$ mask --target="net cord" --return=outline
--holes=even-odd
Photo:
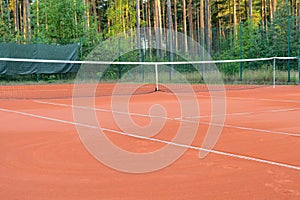
[[[122,64],[127,65],[125,64],[132,65],[156,65],[154,64],[161,65],[171,65],[192,64],[206,64],[227,63],[235,63],[242,62],[263,61],[270,61],[275,59],[278,60],[291,60],[298,59],[298,57],[270,57],[268,58],[259,58],[245,59],[225,60],[216,60],[198,61],[194,61],[164,62],[121,62],[101,61],[84,61],[64,60],[54,60],[34,59],[13,58],[0,58],[0,61],[20,62],[24,62],[45,63],[52,63],[63,64],[61,63],[70,64],[101,64],[105,65],[118,64]]]

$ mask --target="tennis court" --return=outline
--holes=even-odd
[[[175,1],[167,0],[86,0],[82,1],[72,0],[0,0],[0,200],[99,200],[168,200],[300,200],[300,0],[229,1],[189,0]]]
[[[181,157],[163,169],[147,173],[125,173],[111,168],[98,161],[86,150],[78,134],[74,120],[74,98],[52,98],[46,94],[67,94],[72,88],[71,84],[51,84],[39,86],[1,86],[0,115],[1,124],[0,195],[3,199],[79,199],[269,199],[300,199],[300,193],[300,148],[300,124],[298,119],[300,114],[300,86],[268,86],[229,90],[226,91],[226,116],[213,116],[216,119],[225,117],[224,125],[212,122],[211,94],[206,91],[200,91],[195,93],[200,111],[199,115],[182,115],[179,99],[173,93],[161,91],[129,96],[128,112],[120,111],[111,106],[124,104],[121,97],[112,105],[112,96],[99,96],[95,98],[94,107],[76,107],[84,113],[87,109],[95,112],[100,125],[103,132],[115,145],[127,151],[137,153],[146,153],[156,151],[168,144],[175,151],[183,148],[187,149]],[[204,158],[199,158],[199,152],[204,150],[201,148],[209,127],[224,127],[215,145]],[[191,144],[183,146],[178,140],[173,141],[178,129],[183,128],[189,135],[191,124],[197,124],[196,135]],[[147,129],[136,130],[128,125],[127,130],[133,130],[125,133],[115,120],[116,117],[125,118],[130,117],[137,125]],[[157,134],[149,135],[146,125],[156,123],[162,125]],[[164,113],[157,111],[150,111],[154,104],[164,107]],[[126,165],[131,165],[108,151],[101,154],[108,154]],[[9,91],[25,95],[30,98],[13,98],[14,93]],[[189,95],[183,95],[182,101],[189,103],[191,100]],[[31,98],[29,94],[42,94],[43,98]],[[86,123],[79,126],[90,126],[88,118]]]

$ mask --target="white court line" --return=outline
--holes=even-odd
[[[269,112],[284,112],[291,111],[300,110],[300,108],[289,108],[285,109],[272,110]]]
[[[103,109],[86,107],[82,106],[74,106],[66,104],[55,103],[42,101],[37,100],[33,100],[33,102],[44,104],[60,106],[67,107],[92,110],[98,111],[115,113],[122,114],[131,115],[135,116],[148,117],[159,118],[169,120],[173,120],[185,122],[194,123],[204,124],[208,125],[225,127],[230,128],[241,129],[239,130],[254,131],[268,133],[274,134],[285,135],[291,136],[300,137],[300,133],[294,133],[279,131],[268,130],[255,128],[245,127],[230,125],[223,124],[219,124],[207,122],[195,121],[187,119],[181,118],[173,118],[161,116],[148,115],[135,113],[131,113],[115,111]]]
[[[292,103],[300,103],[300,101],[296,100],[292,100],[278,99],[273,99],[257,98],[247,98],[231,97],[226,97],[229,98],[239,100],[246,100],[244,99],[249,100],[253,100],[266,101],[277,102]]]
[[[277,112],[282,112],[291,111],[300,110],[300,108],[289,108],[287,109],[269,110],[254,112],[247,112],[233,113],[227,114],[213,115],[193,116],[184,117],[184,119],[205,118],[223,116],[238,116],[256,114],[260,113]],[[76,109],[77,108],[86,109],[100,111],[104,112],[108,112],[122,114],[137,116],[145,117],[158,118],[173,120],[182,120],[182,118],[173,118],[160,116],[145,114],[126,112],[116,111],[104,109],[96,108],[91,108],[83,106],[75,106]],[[33,102],[51,105],[66,107],[75,107],[70,105],[67,104],[55,103],[37,100],[33,100]]]
[[[251,131],[256,131],[261,132],[274,134],[285,135],[297,137],[300,137],[300,133],[294,133],[279,131],[269,130],[254,128],[244,127],[231,125],[223,124],[225,125],[213,123],[200,122],[200,123],[209,125],[225,127],[229,128],[233,128],[242,130]]]
[[[280,109],[266,110],[254,112],[247,112],[233,113],[221,115],[222,114],[218,115],[210,115],[198,116],[194,116],[184,117],[188,119],[199,118],[206,118],[210,117],[227,116],[239,116],[248,115],[264,113],[273,113],[282,112],[293,111],[300,110],[300,108],[288,108],[286,109]]]
[[[250,115],[255,113],[253,112],[242,112],[238,113],[233,113],[227,114],[211,115],[196,116],[192,116],[184,117],[187,119],[199,119],[204,118],[215,117],[230,116],[235,116]]]
[[[48,89],[47,90],[45,89],[43,90],[39,90],[37,91],[46,92],[51,92],[64,91],[70,91],[67,89],[52,89],[54,90]],[[30,91],[32,90],[27,90]]]
[[[247,98],[231,97],[225,97],[228,99],[243,100],[251,100],[266,101],[276,102],[289,103],[300,103],[300,101],[296,100],[280,99],[272,99],[256,98]]]
[[[146,114],[134,113],[128,112],[116,111],[104,109],[96,108],[92,108],[84,106],[74,106],[66,104],[57,103],[42,101],[38,100],[34,100],[32,101],[37,103],[51,105],[66,107],[76,108],[90,110],[94,110],[104,112],[115,113],[119,114],[130,115],[144,117],[159,118],[164,119],[168,118],[168,119],[174,119],[172,118],[165,117],[163,116],[159,116]]]
[[[46,120],[62,123],[67,124],[81,126],[89,128],[94,129],[110,132],[123,135],[130,137],[147,140],[161,143],[180,147],[197,150],[199,151],[203,151],[220,155],[247,160],[270,165],[278,166],[280,167],[292,169],[300,171],[300,166],[292,165],[273,161],[257,158],[243,155],[230,153],[216,150],[211,150],[195,146],[177,143],[176,143],[169,141],[137,135],[119,131],[111,129],[98,127],[79,123],[74,122],[60,119],[52,118],[44,116],[32,114],[30,113],[0,108],[0,111],[4,112],[17,114]]]
[[[230,97],[226,96],[226,99],[242,100],[249,100],[264,101],[276,102],[291,103],[300,103],[300,100],[296,100],[280,99],[275,99],[259,98],[253,98],[241,97],[243,98],[239,97]],[[197,94],[197,96],[212,98],[213,97],[219,97],[217,96],[210,96],[201,94]]]

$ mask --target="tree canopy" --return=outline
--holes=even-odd
[[[154,0],[51,0],[0,0],[0,38],[1,42],[62,44],[75,43],[81,43],[83,48],[83,54],[87,54],[91,49],[101,41],[112,36],[124,33],[129,30],[135,30],[137,26],[136,15],[140,20],[139,27],[150,27],[169,28],[186,34],[201,44],[214,56],[222,59],[243,57],[248,58],[271,56],[298,56],[300,47],[300,0],[247,0],[243,1],[239,0],[174,0],[168,1]],[[189,44],[183,42],[183,49],[189,48]],[[141,4],[137,9],[137,1]],[[170,10],[168,15],[168,3]]]

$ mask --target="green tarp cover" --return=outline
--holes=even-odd
[[[78,44],[60,45],[34,44],[23,44],[5,43],[0,45],[0,57],[5,58],[17,58],[34,59],[57,60],[78,60]],[[62,63],[58,64],[52,63],[42,63],[24,62],[20,62],[0,61],[0,74],[5,75],[13,75],[36,74],[48,74],[61,73],[78,72],[78,66],[73,64],[66,64]]]

